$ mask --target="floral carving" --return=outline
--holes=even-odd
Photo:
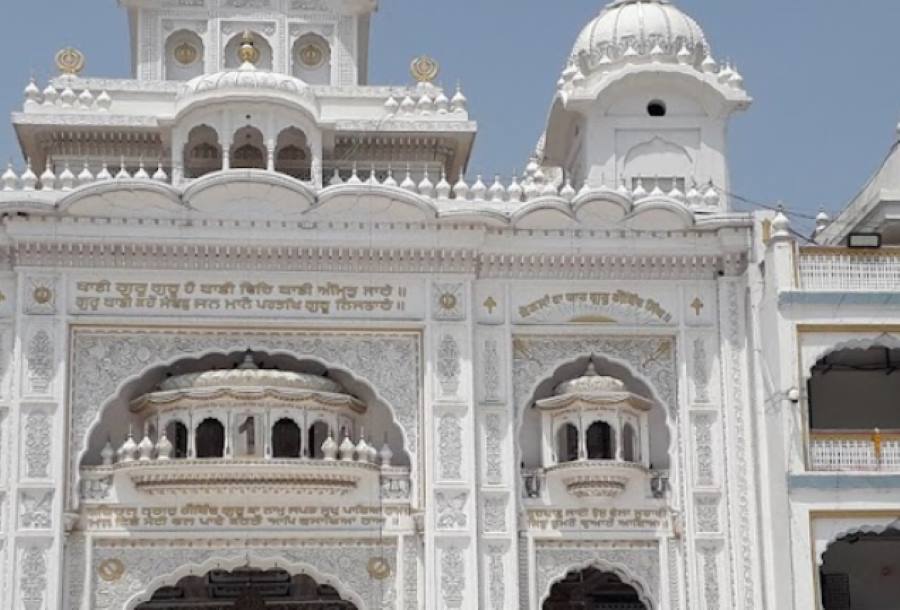
[[[28,345],[27,355],[28,369],[27,374],[28,386],[31,393],[44,394],[48,392],[53,378],[53,346],[49,333],[44,330],[38,330],[31,338]]]
[[[485,465],[487,482],[494,485],[502,483],[502,428],[503,417],[498,414],[490,414],[485,417]]]
[[[113,398],[121,385],[153,367],[168,362],[200,356],[215,351],[226,353],[243,352],[249,344],[256,349],[316,358],[360,376],[372,385],[390,406],[405,436],[405,449],[410,454],[413,471],[417,468],[419,413],[419,383],[421,367],[420,336],[416,333],[385,333],[273,332],[227,333],[207,330],[189,331],[117,331],[82,329],[75,332],[72,339],[73,378],[70,434],[72,451],[70,472],[77,478],[79,453],[87,447],[89,429],[99,420],[101,408]]]
[[[462,434],[461,425],[458,417],[449,414],[441,417],[438,426],[440,479],[445,480],[460,480],[462,476]]]
[[[710,400],[708,388],[709,382],[708,364],[704,339],[699,337],[694,340],[693,347],[695,398],[696,402],[701,403],[708,403]]]
[[[71,610],[81,610],[85,577],[85,547],[84,538],[79,535],[73,535],[66,541],[64,558],[65,568],[64,576],[67,586],[65,593],[64,607]]]
[[[468,492],[453,493],[445,492],[436,492],[436,499],[437,511],[436,524],[438,529],[447,530],[465,528],[467,524],[466,506],[468,498]]]
[[[483,398],[486,403],[495,403],[501,401],[501,384],[499,354],[498,345],[496,339],[487,339],[484,343],[483,349],[482,362]]]
[[[443,601],[449,609],[461,607],[464,598],[465,580],[465,568],[462,550],[456,546],[449,546],[443,549],[441,556],[441,588]]]
[[[50,529],[52,524],[51,509],[52,511],[53,490],[49,490],[45,492],[22,492],[20,504],[19,526],[24,529]]]
[[[488,547],[488,551],[489,563],[488,567],[489,587],[489,601],[492,610],[504,610],[505,606],[505,573],[503,561],[503,557],[504,551],[502,546],[493,545]]]
[[[26,609],[41,609],[44,602],[44,595],[47,589],[47,567],[46,560],[47,550],[39,546],[27,546],[22,553],[20,561],[20,573],[19,596],[24,603]]]
[[[705,606],[709,610],[720,608],[720,600],[718,578],[718,561],[716,548],[710,548],[701,549],[701,556],[703,575],[703,586]]]
[[[697,528],[700,533],[718,533],[720,530],[719,498],[715,496],[701,496],[696,498],[695,505]]]
[[[499,496],[487,496],[483,501],[483,515],[482,524],[485,533],[504,533],[506,530],[506,509],[507,501],[505,497]]]
[[[25,425],[25,475],[29,478],[49,478],[49,468],[51,456],[50,449],[50,431],[52,424],[50,417],[41,410],[27,414]]]
[[[460,361],[460,350],[456,339],[450,335],[444,335],[441,339],[438,348],[436,367],[438,379],[440,384],[443,395],[456,395],[460,381],[461,366]]]
[[[416,538],[412,536],[408,536],[404,538],[403,547],[404,591],[404,603],[406,610],[419,610],[418,591],[418,542]]]
[[[695,481],[697,486],[711,486],[715,484],[714,453],[712,442],[712,431],[713,415],[703,413],[694,416],[694,450],[696,462]]]

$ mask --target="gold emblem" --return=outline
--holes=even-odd
[[[125,571],[125,567],[121,560],[117,559],[107,559],[100,563],[97,569],[98,574],[100,578],[107,582],[114,582],[120,579],[123,575]]]
[[[430,83],[435,81],[438,76],[440,71],[440,67],[437,61],[430,57],[424,55],[414,59],[411,64],[410,69],[411,75],[417,82],[424,83]]]
[[[49,287],[39,286],[34,289],[33,294],[33,298],[35,302],[40,305],[44,305],[50,302],[52,298],[52,292]]]
[[[488,311],[489,314],[493,314],[494,309],[498,306],[498,304],[495,299],[491,296],[490,296],[484,301],[483,305]]]
[[[386,559],[382,557],[373,557],[368,562],[367,569],[370,576],[376,580],[386,580],[391,574],[391,569],[390,565]]]
[[[318,68],[325,62],[325,52],[321,46],[313,42],[302,47],[299,51],[298,56],[301,63],[306,67],[312,69]]]
[[[690,305],[691,308],[695,310],[695,315],[699,317],[702,310],[705,306],[703,302],[700,297],[696,297]]]
[[[175,48],[173,53],[174,57],[179,64],[186,66],[193,64],[198,59],[199,55],[198,51],[196,47],[187,42],[184,42]]]
[[[457,297],[453,293],[448,292],[441,294],[439,301],[441,308],[446,311],[452,311],[456,308],[458,301]]]
[[[238,52],[239,59],[245,63],[256,64],[260,58],[260,52],[254,45],[253,34],[249,31],[245,31],[242,36],[241,43]]]
[[[62,74],[71,75],[77,75],[81,73],[85,66],[85,58],[82,52],[74,48],[63,48],[56,54],[55,59],[57,67]]]

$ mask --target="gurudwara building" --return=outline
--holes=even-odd
[[[884,610],[900,608],[900,373],[900,170],[898,150],[838,219],[818,218],[814,246],[800,246],[783,213],[736,213],[730,198],[726,135],[729,118],[752,103],[739,72],[716,59],[701,27],[668,0],[615,0],[584,27],[561,74],[543,135],[523,174],[509,179],[465,175],[477,129],[462,92],[437,86],[438,64],[425,56],[413,61],[410,86],[386,87],[367,83],[369,28],[377,0],[120,0],[131,25],[132,79],[83,77],[84,57],[72,48],[57,54],[60,76],[25,88],[23,108],[11,117],[26,161],[0,176],[0,607],[21,610],[351,609],[704,610]]]

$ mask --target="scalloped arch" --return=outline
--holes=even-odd
[[[842,539],[855,534],[883,534],[889,529],[900,529],[900,517],[896,518],[892,516],[883,518],[888,522],[877,524],[862,524],[850,526],[832,532],[828,540],[823,543],[816,541],[815,558],[817,567],[822,567],[824,563],[824,556],[831,546],[841,541]]]
[[[824,358],[830,355],[841,351],[850,350],[865,350],[875,347],[900,348],[900,336],[890,333],[884,332],[879,335],[874,337],[852,339],[838,343],[819,352],[813,357],[810,367],[804,362],[804,375],[809,377],[809,368]]]
[[[309,212],[310,216],[326,215],[330,218],[352,218],[356,220],[363,218],[388,222],[416,222],[426,220],[434,220],[438,218],[438,209],[432,200],[399,188],[380,185],[354,184],[344,184],[326,187],[319,195],[318,204]]]
[[[155,592],[161,587],[174,586],[183,578],[195,574],[205,574],[215,569],[233,570],[242,567],[250,567],[265,570],[281,568],[293,575],[303,574],[312,578],[319,584],[325,584],[334,588],[343,600],[351,602],[360,610],[367,610],[367,606],[360,595],[345,585],[338,575],[325,573],[309,564],[301,562],[293,562],[270,557],[262,557],[249,554],[226,557],[214,557],[200,564],[185,564],[173,572],[159,576],[151,581],[143,591],[130,597],[123,610],[133,610],[139,605],[150,600]]]
[[[194,181],[184,189],[183,200],[192,210],[218,215],[232,215],[242,217],[300,217],[316,203],[316,191],[309,185],[288,175],[256,169],[232,170],[210,173]]]
[[[636,204],[632,212],[624,221],[628,227],[634,230],[683,230],[694,226],[695,222],[694,214],[678,201],[666,198],[658,199],[645,199]]]
[[[557,571],[549,581],[546,591],[541,592],[539,603],[542,607],[549,597],[553,586],[571,572],[579,572],[591,568],[616,575],[624,583],[632,587],[647,610],[659,610],[656,602],[648,592],[648,589],[642,580],[634,574],[624,565],[599,559],[593,559],[582,563],[564,567]]]
[[[144,217],[166,218],[183,216],[189,211],[183,202],[178,189],[166,183],[145,180],[117,179],[79,186],[60,200],[55,206],[59,212],[75,216],[132,217],[138,212]]]

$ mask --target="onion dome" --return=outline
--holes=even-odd
[[[239,368],[228,370],[217,370],[179,375],[165,380],[160,384],[160,391],[168,391],[207,388],[234,387],[271,387],[336,394],[345,393],[341,385],[330,379],[317,375],[280,370],[260,369],[256,364],[251,354],[247,354]]]
[[[418,192],[422,195],[426,197],[434,197],[434,185],[430,179],[429,174],[427,166],[424,171],[424,175],[423,178],[418,185]]]
[[[345,436],[342,442],[339,447],[340,461],[353,461],[356,448],[349,436]]]
[[[406,95],[400,104],[400,114],[412,114],[415,109],[415,103],[411,96]]]
[[[571,179],[568,177],[565,183],[559,194],[564,199],[570,203],[576,196],[576,191],[571,183]]]
[[[616,190],[617,193],[623,197],[628,198],[632,198],[632,191],[628,188],[626,179],[622,178]]]
[[[489,190],[489,200],[491,201],[502,202],[505,198],[506,194],[506,190],[501,182],[499,175],[495,175],[495,179]]]
[[[62,107],[71,107],[75,105],[77,98],[77,96],[73,90],[67,85],[60,95],[59,99],[61,103]]]
[[[446,171],[442,167],[441,178],[435,187],[435,191],[439,199],[448,199],[452,190],[452,188],[446,178]]]
[[[389,166],[387,176],[385,180],[383,181],[382,185],[389,187],[396,187],[399,185],[393,175],[393,169]]]
[[[118,451],[118,457],[120,462],[130,462],[135,460],[138,452],[138,446],[135,442],[131,433],[130,432],[127,438]]]
[[[123,157],[120,162],[120,167],[118,172],[115,176],[115,180],[126,180],[132,177],[127,170],[124,159]]]
[[[0,178],[3,184],[3,191],[12,191],[17,189],[18,183],[18,177],[14,171],[11,162],[9,162],[6,170]]]
[[[595,368],[593,362],[590,362],[584,374],[577,378],[566,381],[558,385],[554,392],[555,395],[576,394],[592,394],[613,392],[622,393],[628,391],[625,385],[621,380],[614,377],[599,375]]]
[[[111,440],[107,440],[106,444],[104,446],[101,451],[100,456],[101,454],[102,465],[107,466],[113,465],[116,456],[116,452],[112,445]]]
[[[458,200],[466,200],[470,192],[468,184],[466,183],[464,175],[461,172],[457,181],[453,187],[453,192],[455,196]]]
[[[336,186],[344,184],[344,182],[340,175],[339,169],[336,166],[333,171],[333,175],[329,181],[328,186]]]
[[[720,202],[720,195],[714,184],[710,181],[706,190],[703,195],[703,205],[710,207],[717,207]]]
[[[468,101],[462,92],[461,87],[458,85],[455,93],[450,102],[451,111],[455,113],[461,113],[467,110]]]
[[[104,181],[111,180],[112,176],[109,171],[108,166],[105,161],[102,165],[100,172],[96,176],[96,181]]]
[[[477,175],[476,181],[471,188],[471,192],[474,199],[479,201],[484,200],[487,192],[487,187],[483,180],[481,175]]]
[[[637,200],[647,197],[648,193],[644,187],[642,179],[638,179],[637,184],[632,193],[632,197]]]
[[[786,240],[791,239],[791,234],[790,221],[788,217],[784,212],[783,208],[779,207],[778,211],[772,221],[771,227],[772,229],[772,240]]]
[[[26,163],[26,169],[21,178],[23,190],[28,191],[34,191],[37,183],[37,177],[33,172],[30,159]]]
[[[161,159],[158,163],[157,169],[152,177],[153,180],[161,182],[168,182],[168,176],[164,169],[163,170],[162,162]]]
[[[426,91],[420,98],[418,102],[416,107],[418,112],[422,114],[431,114],[434,109],[434,101]]]
[[[146,180],[151,179],[149,175],[146,171],[142,159],[139,163],[139,169],[135,173],[133,178],[141,180]]]
[[[34,78],[31,78],[29,82],[24,91],[26,103],[39,104],[41,100],[41,91],[37,86]]]
[[[369,456],[369,446],[366,442],[363,436],[361,436],[355,448],[359,461],[367,461]]]
[[[338,446],[330,434],[329,436],[323,443],[321,447],[322,454],[324,459],[331,461],[336,459],[338,451]]]
[[[61,189],[64,191],[70,191],[74,188],[75,182],[75,177],[72,171],[71,171],[68,163],[66,163],[63,170],[60,174],[59,178]]]
[[[652,55],[659,61],[668,58],[698,66],[702,60],[706,42],[704,34],[697,22],[674,6],[669,0],[616,0],[603,9],[600,14],[585,27],[577,39],[571,54],[586,75],[605,70],[601,59],[613,60],[626,59],[630,56]],[[685,53],[691,54],[689,60],[685,57]]]
[[[58,98],[59,94],[56,88],[52,84],[48,84],[46,88],[42,92],[43,99],[43,103],[47,105],[54,105]]]
[[[82,170],[77,177],[79,185],[83,185],[88,184],[94,181],[94,174],[90,171],[88,162],[85,160]]]
[[[385,111],[390,115],[396,114],[400,106],[396,99],[392,94],[386,101],[384,105]]]
[[[437,96],[434,101],[434,105],[436,110],[438,114],[448,114],[450,106],[450,101],[442,89]]]
[[[157,459],[160,460],[166,460],[170,459],[174,448],[164,432],[163,432],[159,438],[156,445]]]
[[[112,102],[111,98],[107,91],[103,90],[96,99],[96,105],[99,109],[103,111],[107,111],[111,108]]]
[[[381,462],[381,467],[387,467],[391,466],[391,461],[393,457],[393,452],[390,447],[386,442],[379,451],[379,455]]]
[[[415,182],[412,178],[411,173],[411,169],[407,168],[406,176],[399,187],[410,192],[416,193],[418,188]]]
[[[513,175],[510,185],[507,190],[509,201],[513,203],[517,203],[521,202],[523,195],[524,191],[519,182],[517,176]]]
[[[376,186],[380,185],[377,174],[374,164],[372,164],[370,168],[370,172],[365,184],[371,186]]]
[[[154,443],[151,440],[148,435],[145,435],[138,446],[139,456],[140,461],[148,461],[152,460],[155,447]]]
[[[56,177],[50,166],[49,161],[40,177],[41,186],[41,190],[50,191],[54,190],[55,185]]]
[[[825,208],[820,208],[819,212],[815,218],[815,232],[818,233],[825,229],[831,222],[831,218],[824,209]]]
[[[88,89],[84,89],[78,97],[78,101],[79,107],[86,109],[90,108],[94,103],[95,99],[92,93]]]

